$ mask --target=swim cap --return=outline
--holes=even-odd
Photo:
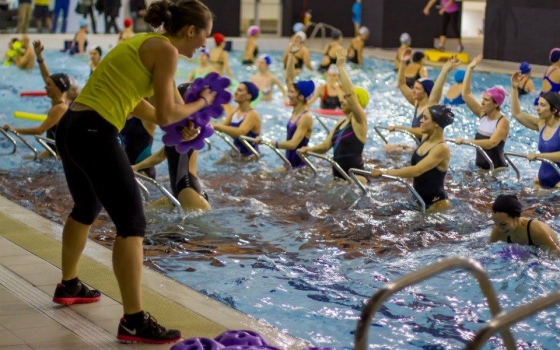
[[[259,57],[259,58],[264,60],[268,67],[269,66],[272,64],[272,59],[269,55],[265,54],[264,54]]]
[[[552,109],[557,109],[555,110],[560,111],[560,96],[558,93],[549,91],[549,92],[543,94],[541,97],[547,101]]]
[[[70,83],[69,78],[66,74],[61,73],[51,74],[50,77],[54,83],[62,93],[68,91],[70,87]]]
[[[487,89],[484,93],[489,95],[493,100],[499,106],[504,102],[506,94],[504,90],[498,87],[492,87],[494,88]]]
[[[526,74],[530,72],[531,72],[531,65],[527,62],[522,62],[519,67],[519,71],[520,70],[522,74]]]
[[[457,83],[462,83],[464,79],[466,71],[464,70],[466,69],[459,69],[455,71],[454,78]]]
[[[204,48],[200,49],[200,54],[202,54],[209,58],[209,52]]]
[[[364,26],[362,26],[361,28],[360,26],[358,33],[361,35],[367,35],[365,36],[369,35],[370,32],[368,28]]]
[[[213,36],[215,43],[218,47],[221,43],[223,43],[225,39],[225,36],[221,33],[214,33]]]
[[[338,39],[342,36],[342,32],[341,31],[337,29],[333,29],[331,34],[331,38],[334,40],[337,40]]]
[[[301,39],[301,43],[302,42],[306,41],[307,37],[306,33],[302,31],[298,31],[295,35]]]
[[[132,23],[132,20],[129,18],[125,18],[123,22],[124,27],[127,28],[131,27]]]
[[[354,87],[354,93],[359,103],[362,108],[365,108],[369,102],[369,94],[366,89],[365,89],[361,87]]]
[[[339,70],[337,66],[335,65],[337,64],[330,64],[327,71],[328,74],[339,74]]]
[[[247,33],[249,36],[253,36],[257,35],[260,31],[260,28],[258,26],[254,25],[253,25],[249,27]]]
[[[253,83],[246,81],[239,83],[245,85],[249,94],[251,95],[251,101],[253,101],[257,98],[259,94],[259,90],[257,86]]]
[[[497,197],[494,202],[492,206],[492,212],[496,213],[500,212],[505,213],[509,216],[514,218],[516,217],[520,217],[522,210],[521,204],[518,199],[515,195],[506,195],[502,194]]]
[[[79,27],[81,28],[88,25],[88,23],[87,19],[83,18],[82,17],[79,21]]]
[[[292,28],[294,33],[296,33],[303,30],[305,26],[304,25],[303,23],[299,22],[298,22],[294,24]]]
[[[437,124],[443,129],[447,126],[452,124],[454,121],[454,115],[450,108],[444,105],[436,105],[428,107],[428,109],[432,116],[432,120]]]
[[[403,44],[409,44],[411,41],[411,37],[408,33],[404,32],[406,33],[402,33],[400,37],[400,43]]]
[[[550,51],[549,58],[550,62],[553,63],[558,62],[556,61],[560,60],[560,48],[554,48]]]
[[[417,80],[423,87],[425,91],[428,96],[430,95],[434,85],[434,82],[428,78],[421,78]]]
[[[418,51],[413,54],[412,59],[413,62],[418,62],[424,58],[425,56],[423,52]]]
[[[294,83],[299,93],[300,94],[306,99],[308,99],[313,93],[315,89],[315,85],[313,81],[309,80],[303,80],[295,83]]]

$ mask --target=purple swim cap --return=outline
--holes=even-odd
[[[494,88],[487,89],[484,93],[489,95],[495,103],[499,106],[504,102],[506,94],[504,90],[498,87],[492,87]]]

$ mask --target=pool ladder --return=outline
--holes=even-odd
[[[0,127],[0,132],[12,145],[12,151],[8,154],[14,154],[17,150],[17,141],[8,133],[11,133],[25,145],[29,149],[34,153],[34,160],[37,160],[39,156],[39,151],[22,135],[15,130],[11,130],[7,131]],[[54,157],[58,160],[58,156],[57,154],[50,145],[55,145],[55,140],[38,135],[34,135],[37,142]]]
[[[412,285],[416,284],[436,275],[449,270],[463,269],[471,273],[476,279],[488,303],[493,319],[477,332],[475,336],[466,346],[465,350],[479,350],[493,334],[499,332],[507,350],[516,350],[515,340],[509,330],[510,326],[542,310],[560,303],[560,291],[548,295],[537,299],[530,303],[516,308],[506,313],[502,312],[494,289],[487,275],[480,264],[476,260],[460,257],[454,257],[442,260],[408,274],[386,285],[372,296],[362,310],[357,326],[354,339],[354,350],[368,350],[368,332],[373,317],[387,299],[392,295]]]

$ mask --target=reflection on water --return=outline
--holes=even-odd
[[[314,178],[307,170],[280,174],[270,172],[282,163],[272,152],[264,151],[262,159],[257,162],[241,164],[231,160],[221,161],[229,149],[220,139],[212,138],[212,151],[204,150],[199,157],[199,174],[210,199],[213,210],[206,214],[190,213],[183,217],[174,211],[146,206],[148,229],[145,241],[145,264],[211,297],[321,346],[350,348],[357,319],[366,299],[386,283],[437,260],[448,256],[469,256],[481,262],[491,278],[504,309],[510,309],[558,289],[560,276],[557,260],[537,248],[500,244],[487,245],[490,223],[489,213],[493,197],[504,191],[516,192],[527,209],[526,215],[545,221],[558,230],[558,193],[536,190],[530,187],[538,165],[517,161],[522,173],[521,182],[516,182],[512,169],[490,174],[475,170],[473,149],[450,145],[452,159],[446,187],[454,207],[445,213],[426,215],[420,213],[414,199],[402,184],[374,179],[364,197],[356,187],[333,182],[330,169],[325,163],[318,161],[319,174]],[[373,320],[369,338],[381,349],[460,349],[491,316],[476,281],[465,272],[448,272],[397,294],[387,301]],[[60,164],[51,160],[36,162],[21,159],[25,151],[18,149],[17,155],[0,155],[0,194],[58,224],[63,224],[72,207]],[[390,69],[390,63],[371,61],[365,72],[351,71],[352,78],[360,82],[372,92],[372,102],[368,108],[371,124],[408,123],[412,112],[400,95],[395,94],[394,73],[383,73]],[[551,310],[513,328],[516,337],[525,341],[524,348],[555,348],[560,341],[555,310]],[[381,141],[371,130],[364,154],[367,166],[399,167],[409,162],[410,153],[386,155]],[[264,136],[274,140],[283,138],[288,114],[278,98],[269,105],[259,106],[264,122]],[[445,130],[449,137],[473,136],[478,121],[469,113],[459,107],[457,122]],[[535,148],[536,135],[525,130],[514,122],[507,148],[522,152]],[[103,211],[91,232],[91,239],[111,249],[115,235],[114,227]],[[490,84],[507,84],[507,76],[476,75],[472,87],[477,93]],[[29,86],[0,86],[7,97]],[[159,165],[158,181],[168,183],[166,165]],[[316,124],[312,144],[326,135]],[[394,134],[389,139],[400,143],[409,142],[405,136]],[[0,154],[10,145],[0,140]],[[152,200],[160,196],[154,188],[150,188]],[[499,348],[500,341],[493,338],[491,348]],[[14,108],[24,109],[14,96]],[[0,115],[0,125],[7,117]],[[239,74],[250,75],[249,69]]]

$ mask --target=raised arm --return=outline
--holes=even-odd
[[[406,83],[405,70],[406,66],[406,62],[411,59],[412,52],[412,48],[408,48],[404,50],[401,56],[397,76],[397,86],[403,95],[410,104],[415,105],[415,103],[412,91]]]
[[[346,50],[343,47],[336,52],[337,58],[336,62],[339,70],[339,75],[343,92],[347,102],[348,103],[353,114],[356,122],[363,127],[367,127],[366,115],[364,110],[361,106],[354,91],[354,87],[345,69],[344,65],[346,60],[347,54]],[[367,129],[365,130],[367,134]]]
[[[520,123],[524,126],[535,131],[539,131],[540,127],[539,123],[540,119],[529,114],[521,111],[519,99],[518,89],[520,80],[522,75],[520,71],[515,71],[511,78],[511,84],[512,88],[511,95],[511,112],[513,117]]]
[[[223,62],[224,70],[227,76],[232,77],[234,77],[229,64],[229,54],[224,50],[222,54],[223,56]]]
[[[302,45],[299,37],[296,37],[293,43],[291,43],[288,49],[288,57],[285,78],[287,86],[290,87],[294,83],[295,77],[295,55],[300,49]]]
[[[471,61],[467,68],[463,83],[462,90],[462,96],[464,101],[469,108],[477,117],[481,118],[483,113],[482,106],[477,102],[472,93],[471,88],[471,83],[472,73],[477,65],[482,59],[482,54],[480,54]]]
[[[429,15],[431,7],[438,1],[436,0],[430,0],[425,7],[423,11],[423,12],[425,15]]]
[[[443,66],[436,80],[429,96],[428,106],[437,105],[441,99],[444,84],[448,74],[453,69],[457,67],[461,63],[457,59],[455,55],[452,55]]]
[[[315,70],[311,62],[309,50],[306,48],[303,53],[303,61],[305,66],[311,71]]]
[[[34,41],[33,44],[34,50],[38,61],[41,74],[42,77],[44,82],[46,83],[47,79],[50,75],[50,73],[42,55],[42,51],[45,50],[40,41]]]

